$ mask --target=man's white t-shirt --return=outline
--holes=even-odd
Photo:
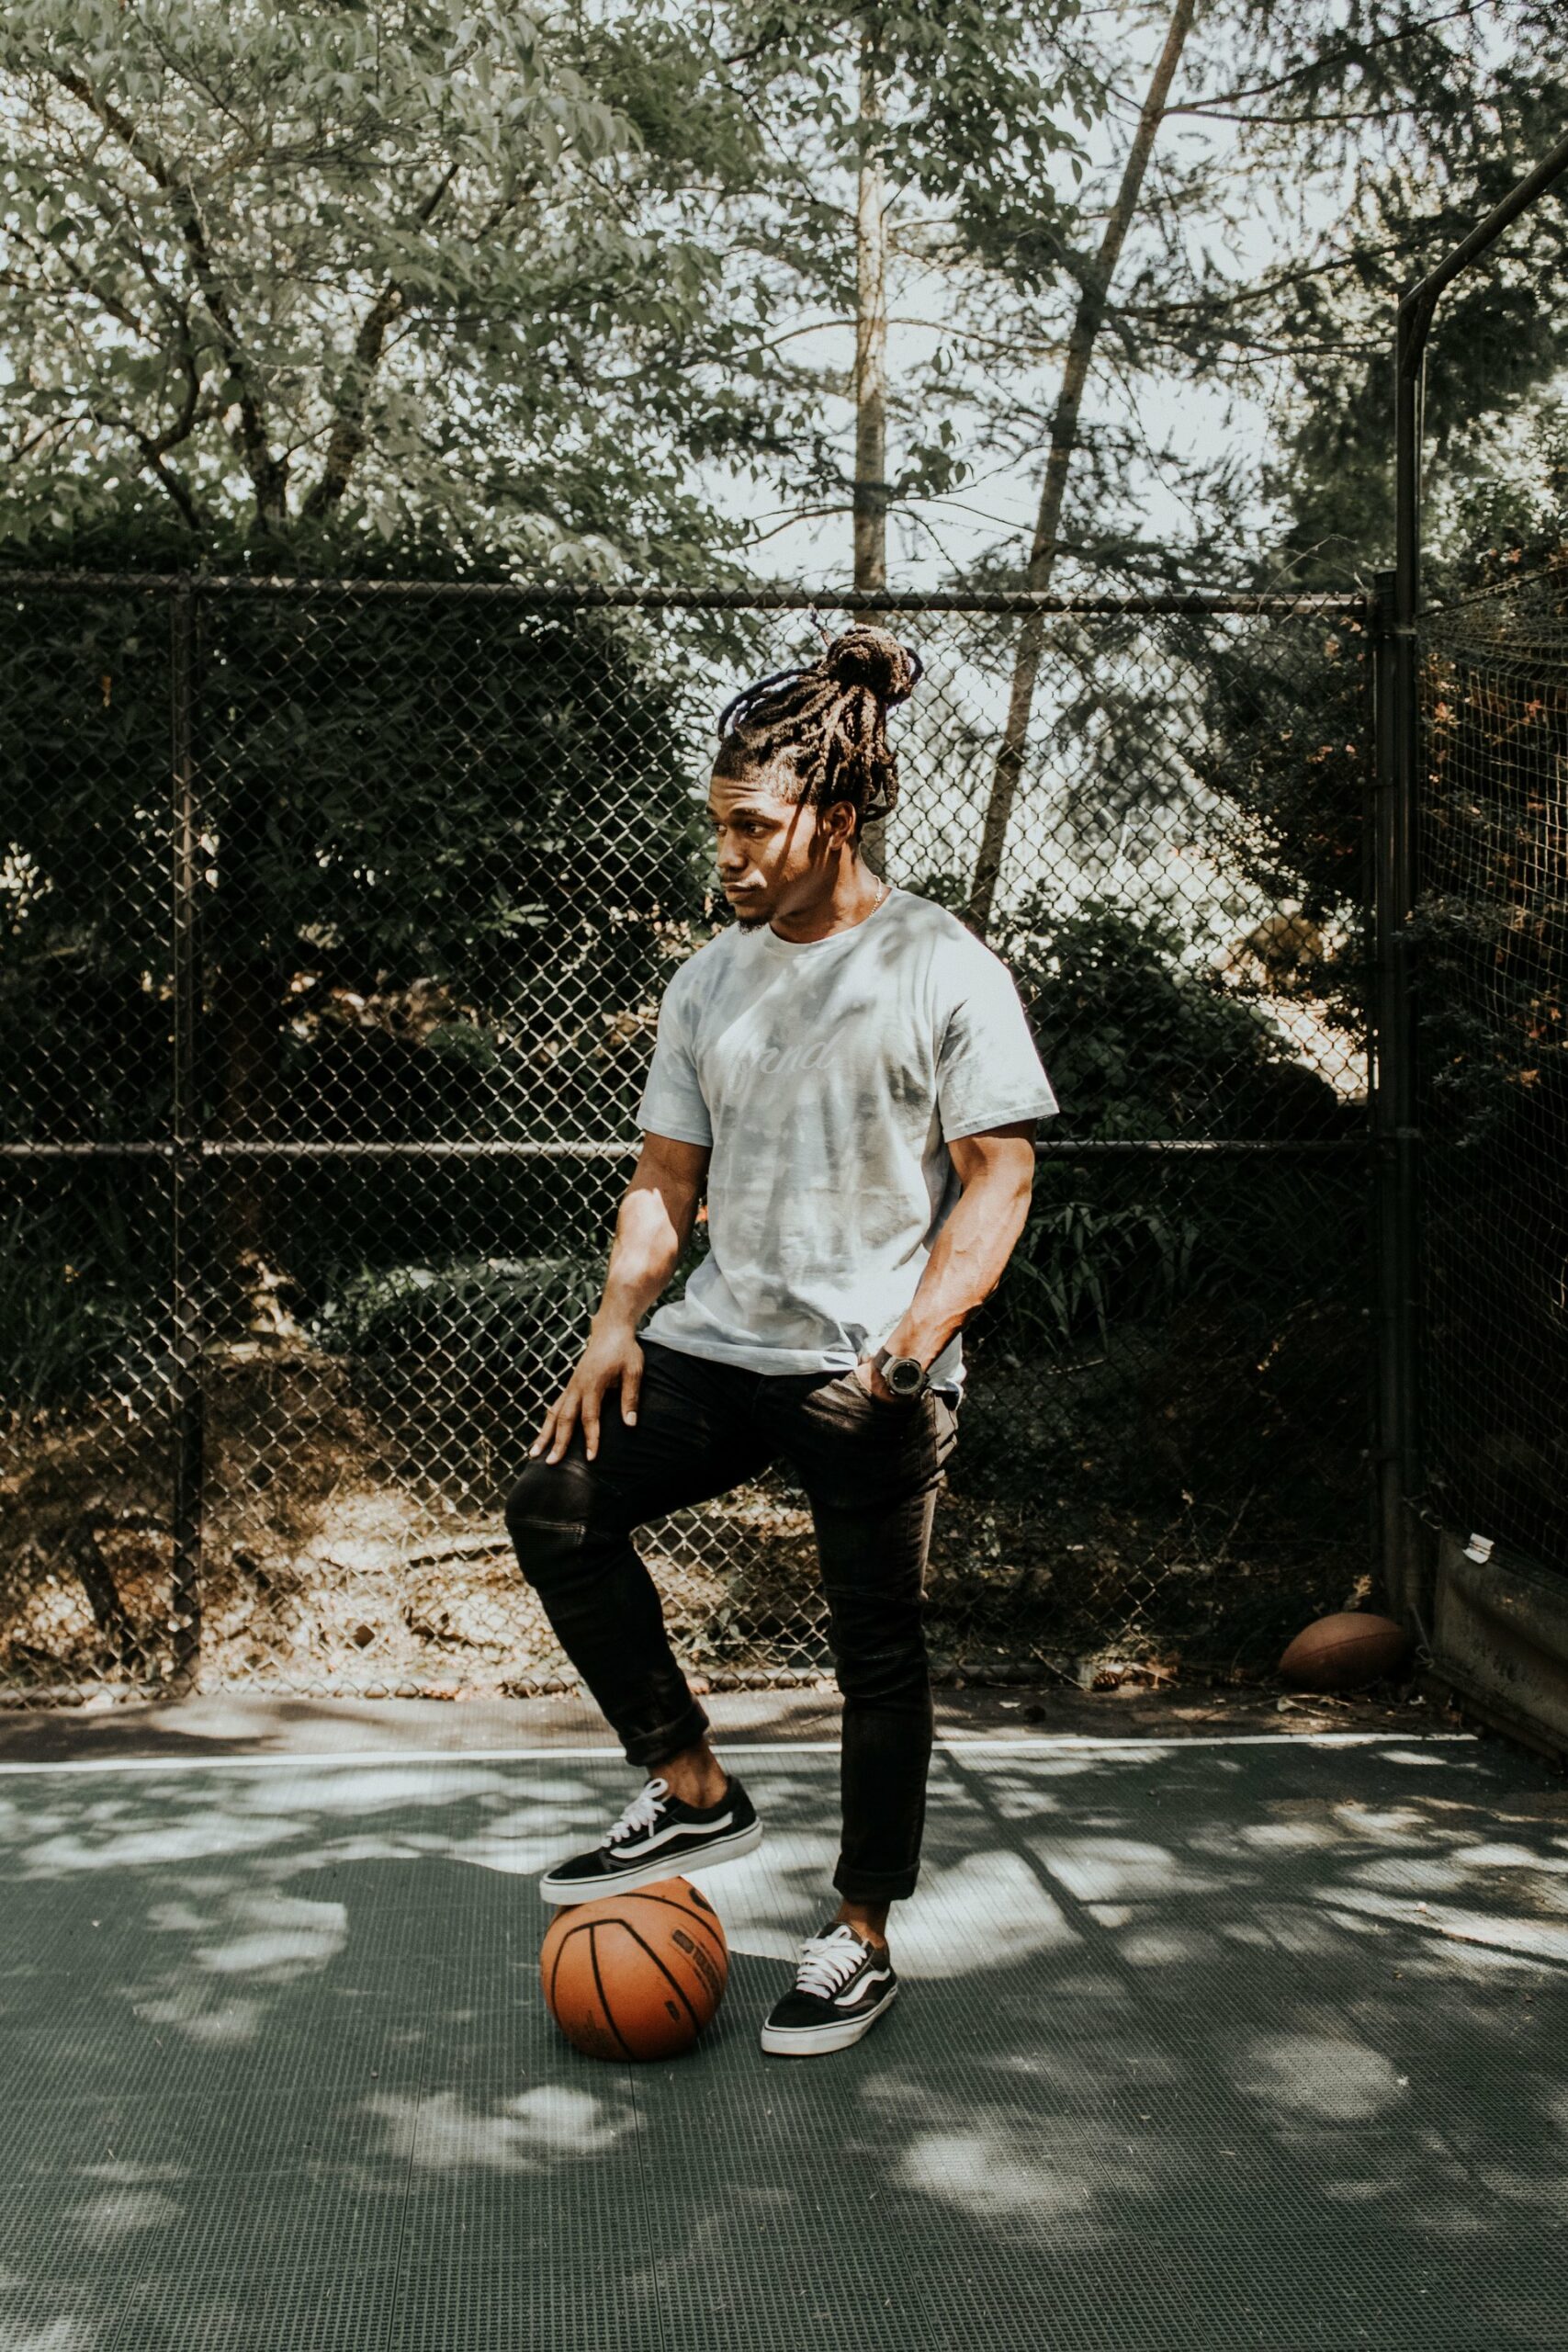
[[[816,942],[789,943],[768,927],[724,929],[680,967],[661,1001],[655,1051],[637,1115],[640,1129],[709,1147],[707,1251],[680,1298],[656,1309],[642,1335],[674,1349],[772,1374],[846,1370],[885,1343],[911,1301],[936,1237],[960,1193],[947,1143],[989,1128],[1055,1114],[1058,1107],[1008,967],[944,907],[897,888],[865,920]],[[957,1393],[964,1376],[957,1334],[930,1367],[932,1385]]]

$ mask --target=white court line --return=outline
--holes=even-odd
[[[479,1763],[592,1760],[619,1763],[623,1760],[613,1745],[439,1750],[364,1750],[14,1761],[0,1761],[0,1777],[115,1772],[164,1773],[258,1769],[316,1770],[323,1767],[449,1766]],[[1297,1733],[1116,1737],[1084,1735],[937,1738],[934,1752],[954,1756],[1050,1755],[1066,1752],[1115,1753],[1166,1752],[1185,1748],[1248,1746],[1281,1746],[1334,1748],[1384,1745],[1401,1747],[1477,1744],[1477,1735],[1383,1732]],[[744,1756],[839,1755],[839,1740],[756,1742],[719,1739],[715,1744],[719,1753]]]

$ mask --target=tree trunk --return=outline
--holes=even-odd
[[[853,489],[853,582],[856,589],[875,591],[886,587],[886,246],[885,173],[882,156],[863,144],[859,171],[856,224],[855,468]],[[881,121],[881,91],[874,26],[867,24],[861,38],[859,119],[863,141]],[[873,872],[882,876],[886,860],[886,818],[865,826],[861,853]],[[874,620],[874,613],[857,616]]]
[[[1051,423],[1047,460],[1025,585],[1039,594],[1049,588],[1056,557],[1066,483],[1078,438],[1081,404],[1115,269],[1140,201],[1142,186],[1174,77],[1195,13],[1196,0],[1177,0],[1095,261],[1085,276],[1065,359],[1063,377]],[[1021,625],[1006,722],[998,752],[964,921],[983,939],[988,928],[1012,809],[1021,780],[1032,702],[1045,636],[1043,616],[1029,614]]]
[[[885,172],[881,154],[863,149],[859,170],[856,231],[857,300],[854,389],[856,418],[855,474],[853,492],[853,580],[857,589],[879,590],[886,585],[886,254]],[[874,32],[868,28],[862,35],[860,78],[860,120],[863,137],[869,137],[881,119],[881,96]]]
[[[222,1137],[249,1139],[275,1134],[281,1091],[285,981],[273,961],[254,954],[218,964],[210,974],[210,1019],[219,1089],[217,1132]],[[220,1161],[213,1237],[214,1323],[219,1330],[247,1329],[257,1262],[273,1262],[276,1174],[272,1161],[238,1155]]]
[[[63,1547],[85,1593],[96,1624],[118,1665],[129,1668],[137,1662],[140,1646],[136,1630],[126,1611],[110,1569],[100,1550],[93,1525],[85,1519],[67,1530]]]

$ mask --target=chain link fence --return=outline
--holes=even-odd
[[[723,922],[703,810],[716,711],[739,681],[812,656],[844,605],[791,596],[574,594],[414,582],[309,583],[11,577],[6,582],[0,826],[0,1690],[13,1703],[206,1685],[322,1694],[535,1692],[572,1683],[506,1543],[501,1508],[596,1304],[661,993],[676,966]],[[1064,1112],[1043,1130],[1029,1226],[1002,1285],[965,1333],[971,1377],[936,1525],[929,1616],[940,1678],[1109,1682],[1267,1666],[1297,1624],[1366,1589],[1371,1549],[1365,920],[1369,893],[1368,614],[1348,598],[1145,600],[1046,608],[1044,658],[987,934],[1015,972]],[[1025,598],[879,599],[927,666],[917,698],[895,716],[903,792],[871,855],[894,881],[962,910],[969,902]],[[829,1670],[808,1511],[783,1471],[645,1531],[678,1650],[711,1688],[819,1681]],[[1475,753],[1504,740],[1500,717],[1473,727]]]
[[[1430,1496],[1438,1519],[1461,1534],[1483,1533],[1543,1566],[1568,1573],[1568,560],[1434,613],[1422,625],[1422,700],[1426,759],[1419,907],[1423,1092],[1423,1446]]]

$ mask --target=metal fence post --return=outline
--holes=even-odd
[[[176,1691],[196,1687],[200,1664],[205,1418],[202,1316],[202,1159],[196,1062],[201,997],[199,923],[200,849],[194,745],[197,604],[194,582],[184,574],[175,582],[171,605],[171,738],[173,880],[173,1090],[171,1172],[173,1351],[172,1400],[175,1444],[171,1611],[173,1678]]]
[[[1378,575],[1380,691],[1377,845],[1377,1087],[1372,1109],[1378,1190],[1380,1463],[1383,1572],[1392,1605],[1409,1621],[1424,1615],[1425,1580],[1423,1540],[1414,1504],[1424,1489],[1418,1412],[1418,1137],[1416,1125],[1416,1040],[1409,931],[1417,888],[1417,837],[1421,781],[1418,627],[1422,609],[1422,501],[1424,355],[1443,290],[1551,185],[1568,174],[1568,139],[1564,139],[1473,228],[1461,244],[1400,299],[1394,337],[1395,569]]]
[[[1421,1531],[1411,1506],[1420,1487],[1417,1311],[1419,1283],[1414,1003],[1411,986],[1409,925],[1416,898],[1416,694],[1415,621],[1399,609],[1393,571],[1376,574],[1373,605],[1375,784],[1373,860],[1374,969],[1372,1125],[1376,1277],[1377,1486],[1380,1565],[1390,1606],[1405,1620],[1423,1611]]]

